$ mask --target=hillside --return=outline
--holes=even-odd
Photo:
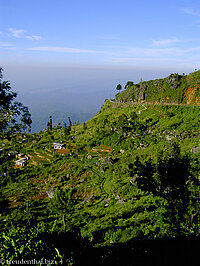
[[[159,103],[163,103],[189,104],[193,104],[200,105],[200,71],[196,71],[188,75],[171,74],[171,75],[163,79],[158,79],[147,81],[143,81],[137,84],[133,84],[131,83],[127,84],[126,88],[123,92],[116,94],[116,100],[122,102],[128,102],[132,101],[134,102]]]
[[[73,124],[78,123],[82,123],[88,120],[92,117],[93,117],[94,113],[72,113],[61,111],[52,112],[52,111],[47,114],[40,113],[40,109],[37,113],[35,112],[31,115],[33,122],[31,126],[31,131],[35,133],[41,131],[43,131],[46,127],[47,123],[49,119],[50,114],[52,115],[53,119],[53,125],[55,126],[59,123],[63,121],[67,122],[67,117],[70,117],[73,122]],[[46,112],[47,113],[47,109]]]
[[[73,126],[67,130],[63,127],[32,134],[15,134],[9,139],[1,137],[0,142],[1,206],[0,227],[2,232],[0,236],[0,254],[3,259],[18,259],[22,258],[51,259],[59,265],[132,265],[132,260],[141,265],[159,265],[164,256],[166,265],[173,261],[182,262],[196,260],[199,248],[200,218],[200,182],[199,178],[200,142],[200,109],[197,105],[191,106],[194,102],[198,103],[198,76],[200,72],[196,72],[187,76],[170,76],[174,81],[168,87],[169,78],[136,84],[116,95],[116,102],[106,100],[100,111],[92,119],[81,125]],[[169,101],[187,103],[188,88],[193,88],[195,92],[186,106],[170,104],[156,105],[151,102],[160,102],[168,96]],[[145,83],[145,102],[140,104],[139,90]],[[16,166],[16,159],[28,157],[27,164],[20,166]],[[53,142],[59,142],[63,149],[54,149]],[[132,103],[133,95],[138,102],[137,104]],[[180,99],[174,97],[182,92]],[[162,94],[161,83],[165,88]]]

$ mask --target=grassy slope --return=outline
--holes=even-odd
[[[52,199],[49,199],[46,192],[49,187],[54,186],[60,191],[64,189],[72,189],[72,197],[74,201],[74,209],[69,214],[65,212],[68,230],[72,225],[79,227],[81,236],[86,239],[94,246],[101,246],[116,243],[125,243],[132,239],[139,238],[161,238],[167,236],[174,236],[175,234],[166,216],[166,207],[168,203],[164,197],[155,196],[140,189],[134,179],[138,172],[133,166],[137,156],[144,165],[150,160],[156,164],[161,151],[170,151],[172,143],[177,142],[180,146],[182,155],[188,153],[194,163],[199,160],[199,149],[196,154],[190,151],[194,147],[199,147],[200,135],[200,107],[167,105],[147,105],[124,103],[113,103],[107,100],[97,114],[84,125],[73,126],[70,137],[65,138],[62,129],[54,129],[51,133],[43,132],[38,134],[26,135],[27,142],[22,143],[22,135],[14,137],[9,141],[1,139],[1,144],[6,143],[0,156],[7,159],[2,166],[0,175],[7,172],[7,176],[1,179],[1,197],[6,206],[1,210],[0,225],[2,229],[8,227],[12,224],[28,225],[30,226],[39,223],[45,225],[45,231],[63,231],[62,214],[50,211]],[[22,168],[12,168],[15,159],[9,159],[6,155],[11,149],[31,156],[28,165]],[[63,155],[53,151],[51,144],[55,141],[62,141],[66,144],[66,150]],[[191,85],[194,79],[191,73],[187,78]]]
[[[136,102],[144,100],[150,103],[157,103],[164,102],[162,103],[196,104],[200,104],[200,70],[187,75],[171,74],[170,76],[163,79],[159,79],[147,81],[144,81],[129,87],[122,92],[116,95],[116,99],[123,102],[132,101],[136,101]]]
[[[80,215],[86,213],[94,217],[91,221],[89,230],[87,223],[84,228],[86,235],[97,229],[101,225],[109,228],[112,218],[116,221],[116,227],[122,222],[122,227],[127,223],[121,219],[124,212],[131,212],[145,200],[138,188],[130,184],[131,173],[128,169],[128,165],[133,162],[136,155],[145,160],[149,158],[156,161],[157,155],[160,150],[167,149],[174,140],[180,143],[182,152],[188,152],[194,156],[190,151],[192,147],[199,146],[200,126],[199,128],[200,111],[199,107],[159,106],[146,105],[147,109],[140,105],[122,104],[111,103],[107,101],[98,114],[86,123],[87,128],[83,133],[83,125],[75,126],[72,130],[72,135],[75,136],[75,140],[64,140],[61,133],[62,130],[54,131],[50,136],[46,133],[34,136],[27,136],[30,141],[21,145],[21,151],[26,151],[31,157],[28,166],[18,169],[11,181],[4,185],[2,192],[5,197],[9,199],[10,212],[16,212],[16,206],[23,206],[28,201],[33,201],[38,200],[39,205],[49,201],[45,192],[52,185],[60,187],[74,188],[74,196],[77,201],[77,206],[81,206],[78,212]],[[60,140],[63,139],[67,145],[67,148],[75,155],[71,156],[67,154],[64,156],[54,153],[50,145],[53,140]],[[135,129],[128,130],[126,134],[121,128],[120,119],[131,122],[131,117],[136,114],[133,120],[136,124]],[[82,204],[83,200],[92,195],[95,195],[89,204]],[[116,204],[117,200],[126,198],[127,202],[124,204]],[[7,143],[7,150],[12,149],[15,144]],[[105,162],[107,157],[111,158],[116,163]],[[141,197],[142,201],[132,201],[136,197]],[[120,241],[126,241],[128,237],[122,236]],[[38,138],[37,143],[32,143],[32,138]],[[137,211],[133,218],[137,219]],[[62,175],[62,181],[57,180]],[[106,199],[109,207],[104,207],[107,204]],[[2,221],[5,217],[6,216],[2,216]],[[130,237],[134,237],[131,233]],[[137,113],[142,110],[140,114]]]

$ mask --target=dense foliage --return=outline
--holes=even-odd
[[[48,265],[112,265],[119,263],[123,265],[133,265],[132,261],[141,265],[163,265],[158,256],[163,256],[166,263],[170,264],[170,251],[172,260],[176,259],[177,254],[175,250],[191,259],[196,259],[194,252],[198,251],[200,227],[200,183],[199,172],[200,148],[199,144],[200,138],[200,110],[198,106],[155,105],[111,102],[107,99],[99,112],[90,120],[81,125],[73,126],[69,117],[69,126],[64,122],[56,127],[52,127],[51,117],[46,130],[37,134],[13,134],[9,140],[2,137],[1,141],[0,166],[1,183],[0,198],[0,224],[1,228],[0,239],[0,257],[4,260],[2,265],[7,265],[10,260],[36,258],[39,265],[46,260]],[[15,157],[17,153],[24,154],[29,157],[27,165],[21,167],[15,165]],[[52,144],[59,141],[67,146],[63,150],[54,150]],[[126,91],[134,85],[131,81],[127,86]],[[189,239],[194,241],[184,247]]]
[[[0,133],[6,132],[7,134],[15,132],[21,132],[19,131],[24,130],[28,127],[29,131],[32,122],[30,112],[29,114],[28,108],[21,103],[17,101],[15,101],[16,96],[17,98],[17,93],[13,92],[11,89],[10,82],[2,80],[3,76],[2,75],[2,68],[0,68]]]
[[[196,71],[188,75],[184,75],[186,74],[181,75],[176,73],[171,75],[166,78],[162,79],[158,79],[147,81],[142,81],[137,84],[129,81],[125,86],[125,90],[121,93],[116,94],[116,101],[127,102],[131,101],[138,102],[144,101],[150,103],[162,103],[185,104],[200,104],[200,85],[199,87],[200,79],[200,71]]]

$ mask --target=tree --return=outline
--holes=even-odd
[[[49,206],[50,210],[58,215],[62,220],[63,225],[63,229],[65,232],[66,226],[67,225],[69,229],[71,225],[70,219],[72,214],[74,210],[74,207],[75,201],[72,197],[73,191],[72,189],[67,189],[61,190],[63,189],[57,189],[54,198],[50,201]]]
[[[47,132],[50,133],[51,132],[53,128],[52,121],[52,116],[50,116],[49,121],[47,123]]]
[[[126,89],[134,85],[134,82],[132,81],[128,81],[125,86],[124,89]]]
[[[16,132],[20,132],[25,129],[26,131],[27,127],[30,133],[31,123],[32,123],[31,116],[28,110],[28,107],[24,106],[21,102],[15,101],[16,97],[17,97],[17,93],[11,90],[11,86],[9,81],[4,81],[2,80],[3,76],[2,73],[3,69],[1,67],[0,70],[0,133],[4,133],[3,132],[7,134]]]
[[[28,110],[28,107],[24,106],[23,109],[23,113],[21,119],[21,121],[28,127],[28,131],[30,134],[31,130],[31,126],[32,122],[31,115]]]
[[[172,226],[179,235],[185,222],[186,225],[189,219],[190,226],[197,229],[198,227],[198,220],[194,223],[194,218],[196,218],[200,210],[199,204],[199,200],[196,192],[199,188],[200,183],[197,177],[193,173],[192,160],[190,156],[180,153],[180,148],[178,144],[174,143],[171,148],[164,152],[160,152],[160,153],[157,159],[157,163],[155,163],[151,160],[146,161],[143,163],[137,158],[134,164],[135,170],[138,175],[137,182],[138,188],[149,193],[151,193],[155,196],[159,196],[165,199],[168,204],[167,208],[168,210],[167,215],[170,222]],[[197,173],[200,171],[197,169]]]
[[[121,84],[118,84],[116,88],[119,92],[122,88]]]
[[[65,137],[68,137],[71,131],[71,126],[70,125],[68,126],[67,127],[66,123],[64,123],[63,132]]]
[[[72,127],[72,123],[70,117],[68,117],[69,124],[70,128]]]
[[[53,127],[52,122],[52,116],[50,116],[49,127],[49,128],[51,132]]]
[[[63,122],[63,132],[65,137],[68,137],[70,135],[72,124],[70,117],[68,117],[69,124],[67,127],[66,123]]]
[[[83,124],[83,129],[84,133],[87,128],[87,126],[85,122]]]

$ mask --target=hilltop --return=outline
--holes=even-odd
[[[199,178],[200,142],[200,110],[198,106],[199,80],[200,71],[186,76],[174,74],[165,79],[143,82],[133,85],[116,95],[115,101],[106,100],[101,109],[93,118],[81,125],[67,126],[63,124],[52,128],[48,122],[47,129],[39,133],[30,134],[26,133],[22,134],[15,133],[8,138],[2,136],[0,142],[1,206],[0,226],[2,232],[0,238],[1,243],[0,254],[2,259],[15,258],[51,258],[61,265],[96,265],[111,265],[115,263],[130,265],[133,260],[143,265],[159,265],[163,255],[169,265],[174,259],[183,263],[186,257],[195,261],[199,243],[200,182]],[[25,165],[15,165],[18,158],[27,158]],[[187,96],[190,87],[194,92],[191,97]],[[189,249],[186,243],[191,239]],[[174,254],[174,246],[179,252]],[[175,99],[175,95],[183,95]],[[139,97],[143,92],[144,98]],[[182,257],[177,256],[181,253]]]
[[[188,75],[172,74],[167,77],[162,79],[158,79],[147,81],[142,81],[137,84],[133,84],[133,82],[128,82],[124,91],[116,95],[116,100],[122,102],[129,102],[131,101],[136,102],[157,103],[161,103],[165,104],[169,103],[184,104],[193,104],[200,105],[200,71],[196,71]]]

